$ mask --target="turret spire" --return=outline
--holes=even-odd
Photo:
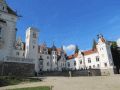
[[[106,42],[106,41],[103,36],[102,34],[98,34],[97,36],[98,38],[98,42],[104,42],[102,43]]]

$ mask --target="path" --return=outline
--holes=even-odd
[[[120,90],[120,75],[116,75],[114,76],[110,76],[94,77],[74,77],[70,78],[66,77],[49,77],[45,78],[42,82],[29,83],[17,85],[4,87],[0,88],[0,90],[12,89],[17,88],[29,87],[44,86],[54,86],[53,89],[54,90]]]

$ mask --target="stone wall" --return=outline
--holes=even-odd
[[[113,71],[116,71],[112,69],[112,68],[110,69],[101,69],[101,74],[102,76],[107,75],[114,75],[116,73]]]
[[[101,76],[101,71],[99,69],[95,69],[93,70],[81,70],[75,71],[71,71],[71,75],[74,76]],[[69,71],[65,71],[61,72],[44,72],[43,71],[42,76],[69,76]]]
[[[19,76],[33,76],[34,74],[34,64],[23,63],[9,62],[3,62],[5,63],[1,63],[0,66],[0,75],[8,76],[12,75]]]
[[[107,70],[109,69],[104,70],[96,69],[92,69],[90,70],[81,70],[75,71],[71,71],[71,75],[74,77],[79,76],[101,76],[106,75],[104,76],[115,74],[111,72],[113,71]],[[68,78],[69,74],[69,71],[65,71],[61,72],[44,72],[43,71],[42,76],[65,76],[66,77],[67,76]]]
[[[101,72],[100,69],[93,69],[89,70],[84,70],[76,71],[72,71],[72,76],[101,76]]]

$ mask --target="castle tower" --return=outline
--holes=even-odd
[[[65,52],[63,48],[63,45],[61,48],[61,56],[60,54],[61,58],[61,61],[60,59],[61,64],[61,68],[64,69],[66,68],[66,57]]]
[[[98,40],[97,49],[99,54],[100,62],[101,71],[102,69],[105,74],[106,70],[110,71],[109,72],[109,73],[113,73],[113,68],[114,64],[113,66],[113,60],[110,47],[109,43],[106,41],[102,35],[98,35]]]
[[[52,68],[51,66],[52,71],[58,70],[57,69],[57,50],[55,45],[54,44],[53,42],[52,50],[51,53],[52,51],[51,56],[51,60],[52,58],[51,62],[52,66],[51,64]]]
[[[25,58],[32,59],[34,59],[35,63],[34,61],[35,65],[35,69],[37,73],[39,71],[38,64],[38,55],[37,57],[38,53],[38,35],[39,33],[37,29],[32,27],[29,27],[26,32],[26,45],[25,54]]]
[[[16,24],[18,17],[19,16],[15,13],[17,12],[15,12],[6,4],[5,0],[0,0],[0,60],[7,56],[12,56],[12,50],[14,49],[14,45],[16,40]]]

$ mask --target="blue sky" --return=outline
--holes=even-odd
[[[102,33],[107,40],[117,40],[120,36],[120,0],[6,0],[9,5],[15,10],[19,13],[18,14],[23,16],[18,21],[17,25],[18,31],[17,35],[22,37],[23,40],[25,40],[25,32],[27,28],[27,27],[32,26],[36,27],[40,30],[40,34],[39,41],[41,43],[45,41],[49,47],[50,46],[51,46],[54,40],[57,47],[61,47],[61,45],[64,45],[77,44],[81,50],[86,50],[91,48],[93,39],[96,39],[96,35],[100,33]]]

